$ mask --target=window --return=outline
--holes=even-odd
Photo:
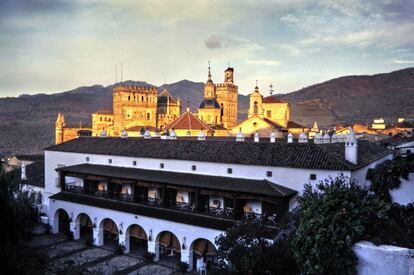
[[[316,174],[310,174],[310,180],[316,180],[317,178]]]
[[[131,97],[129,95],[128,97],[128,101],[130,101]]]
[[[160,168],[163,169],[164,167],[164,163],[160,163]]]
[[[267,177],[272,177],[272,171],[267,171],[266,173]]]
[[[196,171],[196,165],[192,165],[192,170],[195,171]]]
[[[406,152],[406,154],[411,154],[411,150],[409,149],[407,149]]]
[[[108,159],[108,163],[111,164],[112,163],[112,159]]]
[[[233,170],[232,172],[232,168],[227,168],[227,172],[228,174],[232,174]]]
[[[136,160],[135,162],[134,160],[132,164],[134,165],[132,166],[134,166],[138,165],[137,164]]]
[[[267,118],[271,118],[271,110],[267,110]]]
[[[89,157],[86,157],[86,161],[89,162],[90,158],[89,160]]]

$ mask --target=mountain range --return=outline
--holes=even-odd
[[[414,67],[383,74],[369,75],[345,76],[307,87],[291,93],[273,95],[287,101],[291,104],[291,119],[307,126],[311,126],[315,120],[322,127],[331,127],[336,123],[370,123],[374,118],[381,117],[390,122],[395,121],[397,117],[414,118]],[[54,130],[56,117],[58,112],[64,112],[67,124],[72,125],[87,124],[91,124],[91,113],[103,108],[112,109],[112,90],[114,86],[93,85],[80,87],[69,91],[51,94],[22,95],[18,97],[0,98],[0,155],[41,153],[44,147],[54,143]],[[181,97],[184,108],[188,99],[192,111],[196,111],[203,97],[203,83],[183,80],[178,82],[158,87],[161,91],[165,86],[174,97]],[[239,120],[246,119],[249,102],[249,97],[239,93]],[[145,81],[124,81],[124,85],[154,86]]]

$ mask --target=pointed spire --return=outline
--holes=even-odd
[[[209,62],[208,60],[208,78],[207,83],[212,83],[211,74],[210,60]]]
[[[258,84],[258,80],[254,81],[256,82],[255,87],[255,91],[258,92],[259,91]]]

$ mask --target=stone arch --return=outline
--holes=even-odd
[[[131,252],[142,256],[146,252],[148,251],[148,236],[144,229],[140,225],[136,224],[132,224],[127,228],[126,232],[125,239],[126,252]]]
[[[75,238],[75,239],[79,239],[85,241],[90,240],[88,239],[93,239],[93,223],[91,218],[85,213],[81,213],[77,215],[76,219]]]
[[[198,238],[193,241],[190,246],[189,264],[190,270],[194,269],[197,273],[206,274],[210,271],[213,265],[217,263],[217,249],[215,245],[210,241],[206,239],[202,238]]]
[[[157,236],[155,241],[156,245],[156,259],[173,263],[177,263],[181,261],[181,246],[179,241],[176,235],[169,231],[161,231]]]
[[[60,208],[56,210],[54,217],[54,223],[55,233],[61,233],[65,234],[69,233],[70,229],[70,223],[71,221],[69,215],[66,210]]]
[[[118,245],[119,235],[119,230],[117,225],[112,219],[108,218],[104,218],[100,223],[99,228],[100,233],[99,236],[99,245],[102,245],[114,248]]]

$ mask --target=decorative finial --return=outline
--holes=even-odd
[[[272,97],[274,91],[273,88],[273,84],[270,84],[269,87],[269,92]]]
[[[190,112],[190,100],[188,96],[187,99],[187,112]]]
[[[255,89],[255,91],[258,91],[258,80],[254,81],[256,82]]]
[[[208,80],[211,80],[211,76],[210,65],[210,59],[208,62]]]

